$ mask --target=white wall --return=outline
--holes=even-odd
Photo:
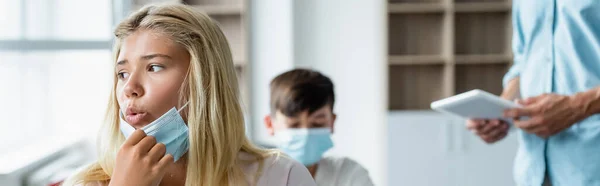
[[[250,52],[249,52],[251,63],[250,61],[251,84],[250,83],[251,98],[250,103],[252,107],[250,114],[251,114],[250,137],[254,140],[267,145],[273,145],[263,125],[263,119],[265,115],[269,113],[269,82],[277,75],[293,68],[292,11],[292,2],[289,0],[252,0],[250,6]]]
[[[252,52],[251,56],[253,92],[253,139],[261,143],[274,144],[267,136],[261,118],[268,113],[268,83],[277,74],[295,67],[306,67],[318,70],[330,77],[335,84],[336,102],[334,110],[338,115],[334,137],[335,147],[328,153],[332,155],[347,156],[357,161],[367,168],[376,185],[387,185],[387,121],[387,100],[386,25],[387,10],[384,1],[305,0],[299,1],[256,0],[252,2],[251,30],[252,34],[251,44]]]
[[[394,158],[389,158],[389,185],[432,186],[442,185],[447,186],[506,186],[515,185],[512,178],[512,167],[517,148],[517,136],[512,132],[504,139],[494,144],[487,144],[469,131],[464,126],[465,120],[433,111],[391,111],[388,118],[389,128],[389,156]]]
[[[337,101],[334,110],[338,115],[334,137],[335,146],[330,153],[333,155],[348,156],[360,163],[368,169],[373,180],[379,185],[386,185],[387,145],[386,119],[387,113],[387,72],[386,53],[387,49],[385,41],[386,35],[385,28],[386,18],[385,1],[304,0],[294,2],[294,59],[297,66],[314,68],[329,76],[334,81]]]

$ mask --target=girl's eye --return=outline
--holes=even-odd
[[[129,73],[125,72],[119,72],[118,74],[117,72],[117,77],[120,79],[125,79],[129,77]]]
[[[164,69],[164,67],[157,65],[150,65],[148,70],[152,72],[156,72],[160,71]]]

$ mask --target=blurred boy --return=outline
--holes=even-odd
[[[270,135],[275,136],[278,141],[278,148],[307,167],[319,186],[368,186],[373,185],[366,170],[356,162],[348,158],[323,157],[324,153],[334,146],[331,137],[334,130],[334,122],[337,116],[333,113],[334,99],[334,85],[329,78],[316,71],[304,69],[296,69],[284,73],[273,79],[270,85],[270,114],[265,117],[264,121]]]

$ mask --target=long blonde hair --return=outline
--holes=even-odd
[[[204,13],[199,12],[188,6],[179,4],[156,4],[146,6],[131,15],[120,23],[115,30],[114,59],[116,61],[123,39],[139,29],[148,29],[165,34],[188,51],[191,57],[190,66],[180,96],[180,100],[190,101],[186,110],[190,147],[188,153],[186,181],[186,186],[199,185],[239,185],[246,182],[244,174],[240,166],[243,162],[238,158],[239,152],[246,152],[254,157],[251,162],[259,162],[259,169],[254,178],[255,182],[260,175],[263,160],[277,152],[260,149],[252,144],[245,135],[244,119],[240,103],[238,85],[229,45],[224,35],[216,23]],[[89,166],[66,181],[65,185],[83,184],[95,182],[108,183],[113,173],[116,155],[121,145],[125,139],[119,129],[119,109],[116,96],[116,78],[111,93],[104,124],[98,137],[99,157],[97,162]]]

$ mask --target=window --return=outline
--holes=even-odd
[[[51,143],[57,138],[76,138],[83,135],[87,136],[94,135],[102,121],[107,103],[112,78],[111,45],[111,30],[113,23],[113,2],[109,0],[82,1],[78,0],[0,0],[0,69],[0,155],[16,151],[30,144]]]

